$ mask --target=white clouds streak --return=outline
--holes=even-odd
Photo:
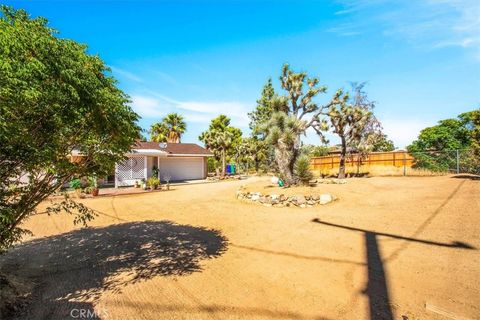
[[[112,71],[113,75],[122,77],[129,80],[137,82],[143,82],[143,79],[136,75],[128,71],[112,66],[110,66],[110,67]]]
[[[248,118],[247,113],[250,108],[249,105],[236,101],[179,101],[163,95],[153,93],[150,95],[134,95],[131,97],[132,101],[132,107],[138,114],[144,118],[159,118],[164,116],[170,112],[177,112],[183,114],[186,120],[192,122],[209,123],[211,119],[222,113],[230,117],[233,125],[241,127],[248,127]]]
[[[402,38],[416,45],[433,49],[451,46],[480,49],[480,2],[476,0],[434,0],[412,1],[384,0],[341,0],[344,9],[337,12],[338,17],[343,17],[344,21],[328,30],[343,36],[353,32],[358,33],[367,30],[381,30],[385,36]]]

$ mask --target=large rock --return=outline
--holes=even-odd
[[[258,201],[262,195],[260,192],[255,192],[257,193],[252,193],[251,198],[249,198],[253,201]]]
[[[333,201],[333,197],[329,194],[321,194],[319,200],[319,204],[323,205]]]

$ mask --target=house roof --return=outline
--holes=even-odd
[[[165,148],[160,148],[160,143],[152,141],[137,141],[133,147],[134,150],[157,150],[165,152],[172,155],[198,155],[207,156],[214,155],[210,151],[194,143],[167,143]]]

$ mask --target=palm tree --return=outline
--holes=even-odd
[[[181,136],[186,130],[186,123],[183,117],[177,113],[170,113],[159,122],[155,123],[151,125],[150,134],[151,140],[158,142],[181,143]]]
[[[180,143],[181,141],[181,135],[186,131],[186,127],[187,127],[186,123],[184,120],[183,116],[177,113],[169,113],[162,121],[162,123],[167,127],[168,131],[167,142],[174,143]]]
[[[152,141],[161,142],[167,142],[168,136],[168,129],[166,125],[162,122],[158,122],[151,125],[150,133],[150,137]]]

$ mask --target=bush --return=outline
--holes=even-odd
[[[158,178],[154,177],[150,177],[149,179],[148,177],[146,184],[147,182],[147,186],[149,186],[155,188],[160,185],[160,180]]]
[[[81,179],[75,179],[71,180],[69,184],[70,186],[70,188],[75,189],[75,190],[80,189],[82,188],[82,184],[80,180]]]
[[[294,171],[294,172],[300,183],[304,184],[308,184],[309,181],[313,178],[313,174],[310,168],[310,158],[307,156],[303,155],[298,158],[295,164]]]

